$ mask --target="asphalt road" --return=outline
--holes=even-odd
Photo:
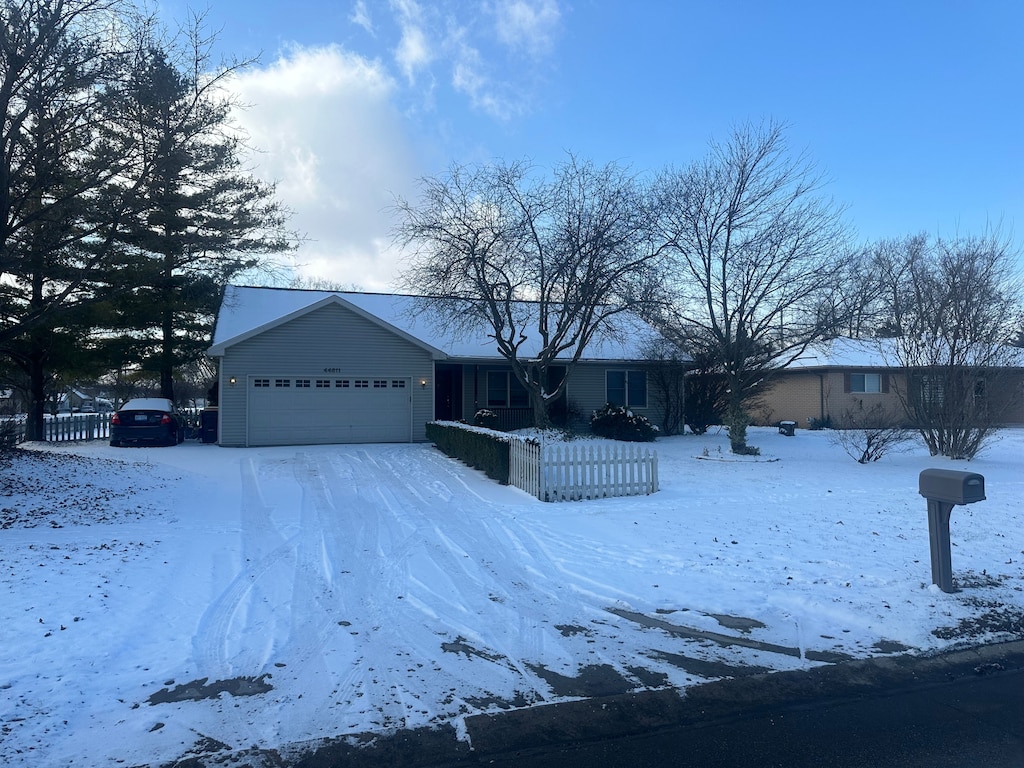
[[[756,766],[760,768],[878,768],[882,766],[945,768],[1021,768],[1024,764],[1024,672],[1014,671],[967,678],[940,685],[928,685],[851,700],[822,704],[779,705],[757,714],[711,723],[672,727],[645,734],[609,740],[592,741],[486,756],[479,764],[546,768],[663,766],[713,768]]]
[[[898,656],[823,666],[809,671],[775,673],[739,680],[727,680],[688,689],[683,697],[671,689],[605,697],[466,718],[465,733],[473,747],[448,728],[404,732],[360,746],[342,743],[328,744],[295,764],[307,768],[360,768],[367,766],[414,768],[463,768],[467,766],[528,766],[532,768],[625,767],[775,768],[1024,768],[1024,642],[1019,641],[926,658]]]

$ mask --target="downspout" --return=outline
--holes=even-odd
[[[819,419],[819,424],[824,425],[826,416],[825,411],[825,406],[824,387],[825,375],[820,372],[817,375],[819,379],[820,416]]]

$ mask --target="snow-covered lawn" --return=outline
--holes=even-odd
[[[717,677],[813,666],[848,657],[921,652],[1024,636],[1024,430],[1010,430],[971,464],[931,458],[921,449],[859,466],[821,432],[800,431],[791,439],[769,429],[750,431],[760,459],[731,460],[723,433],[658,440],[662,491],[649,497],[549,504],[489,481],[424,444],[234,449],[191,443],[172,448],[120,450],[93,442],[22,452],[0,466],[0,579],[3,589],[0,653],[0,762],[9,766],[126,765],[162,762],[211,750],[270,748],[329,737],[452,722],[469,713],[658,686],[685,688]],[[947,595],[931,585],[926,503],[917,493],[918,472],[933,466],[983,473],[989,500],[952,512],[953,570],[961,591]]]

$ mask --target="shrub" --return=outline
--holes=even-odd
[[[475,412],[473,425],[489,429],[499,430],[499,418],[497,414],[488,409],[481,409]]]
[[[591,429],[594,434],[603,437],[618,440],[637,442],[648,442],[654,441],[659,428],[650,423],[644,416],[636,414],[624,407],[608,404],[603,408],[594,412],[591,418]]]
[[[737,455],[760,456],[760,449],[747,444],[747,428],[750,422],[749,415],[744,411],[740,410],[729,415],[727,421],[731,452]]]
[[[8,448],[16,446],[23,437],[24,431],[24,424],[19,422],[13,418],[0,418],[0,447]]]
[[[914,438],[914,433],[900,424],[899,419],[879,404],[865,410],[862,400],[856,409],[847,410],[839,421],[838,428],[829,435],[832,444],[841,446],[849,456],[862,464],[878,461],[888,452],[898,452],[904,450]]]

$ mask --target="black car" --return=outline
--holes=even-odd
[[[139,398],[127,401],[121,408],[112,415],[110,423],[110,445],[116,447],[131,444],[175,445],[183,441],[185,433],[185,418],[177,412],[172,401],[164,398]]]

